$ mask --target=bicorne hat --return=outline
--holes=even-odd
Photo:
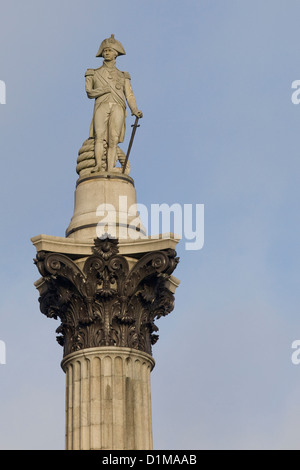
[[[103,51],[106,48],[110,48],[115,49],[119,56],[120,55],[124,55],[126,54],[124,49],[121,43],[115,39],[114,34],[112,34],[110,38],[104,39],[101,44],[97,53],[96,57],[102,57]]]

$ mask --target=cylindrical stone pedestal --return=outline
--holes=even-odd
[[[77,182],[75,193],[74,212],[70,223],[66,231],[66,237],[78,241],[93,242],[96,237],[100,238],[104,233],[108,233],[114,237],[120,239],[132,238],[134,240],[142,236],[146,236],[146,231],[139,217],[137,210],[136,192],[133,179],[126,175],[122,175],[118,173],[103,173],[81,178]]]
[[[134,349],[115,347],[99,347],[86,349],[67,355],[63,360],[61,365],[66,374],[66,450],[151,450],[153,445],[152,438],[151,395],[150,374],[155,364],[154,359],[148,354]]]

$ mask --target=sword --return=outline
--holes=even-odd
[[[131,127],[133,128],[132,131],[131,137],[128,148],[127,153],[123,167],[122,172],[123,173],[125,173],[126,166],[129,158],[129,156],[133,142],[137,127],[140,127],[140,125],[138,125],[139,118],[137,117],[136,116],[135,122]]]

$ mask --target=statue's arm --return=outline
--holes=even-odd
[[[136,100],[132,89],[130,76],[128,72],[124,72],[125,80],[125,95],[127,102],[132,114],[140,118],[144,117],[142,112],[138,110]]]
[[[109,87],[94,88],[94,70],[89,68],[85,74],[85,87],[88,98],[94,99],[99,97],[111,91]]]

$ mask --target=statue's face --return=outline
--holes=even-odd
[[[114,60],[117,57],[118,53],[114,49],[110,48],[105,48],[102,54],[104,59],[110,61],[110,60]]]

